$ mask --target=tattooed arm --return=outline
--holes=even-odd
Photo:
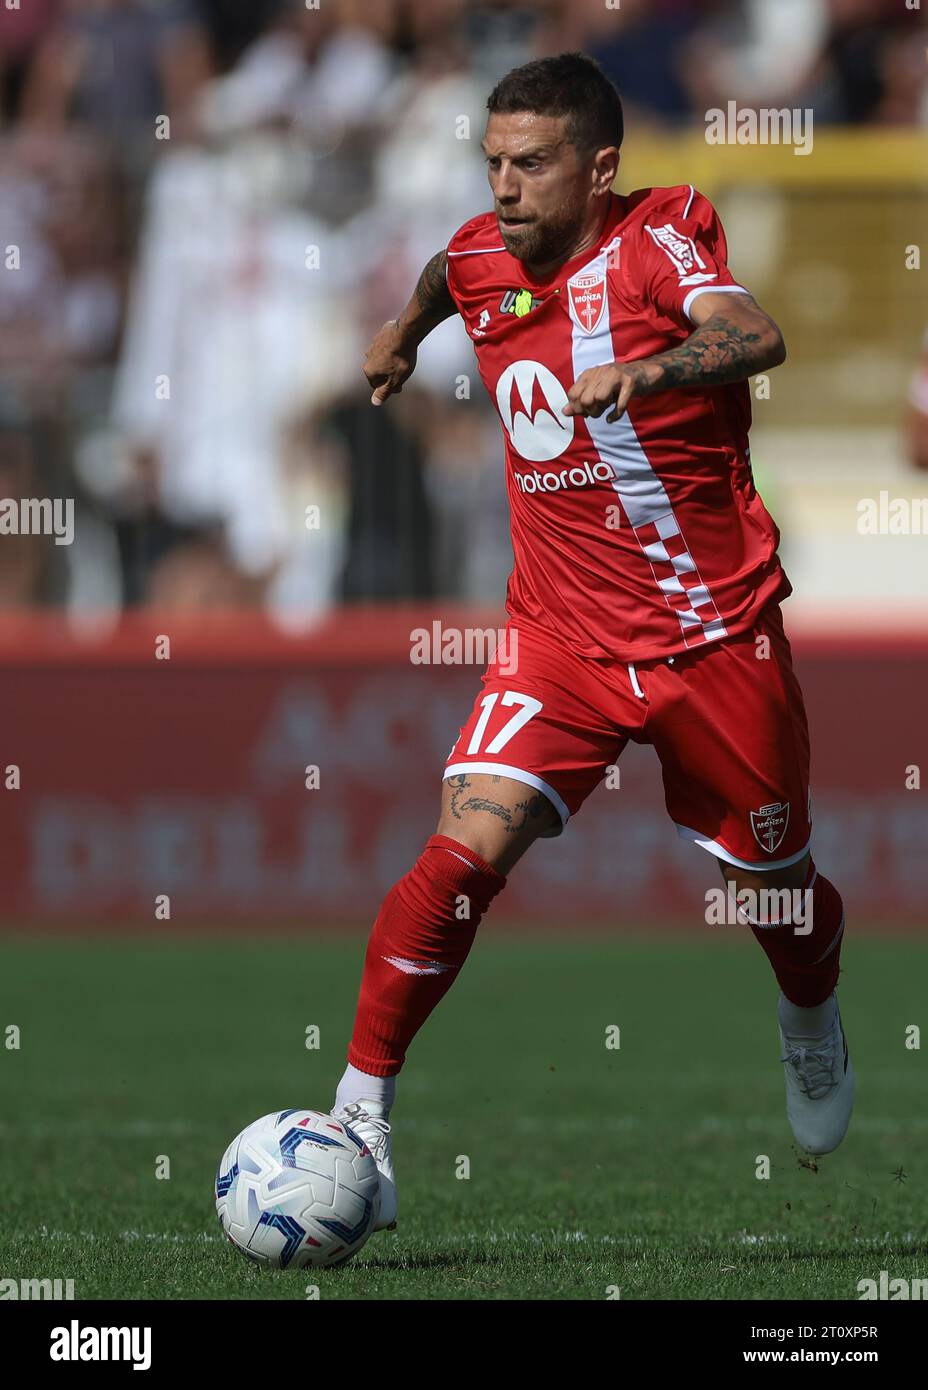
[[[447,253],[443,250],[432,257],[424,268],[410,300],[397,321],[406,335],[411,335],[418,344],[435,326],[457,311],[447,283]]]
[[[423,270],[410,300],[397,319],[388,321],[378,333],[367,352],[363,370],[373,391],[372,404],[379,405],[390,395],[400,393],[403,384],[415,368],[418,346],[433,328],[457,311],[446,281],[446,252],[442,250],[432,257]]]
[[[568,392],[568,402],[562,413],[598,417],[613,406],[606,423],[620,418],[632,396],[649,395],[675,388],[700,387],[731,383],[781,364],[787,356],[782,336],[776,324],[748,294],[714,294],[708,291],[693,302],[693,315],[698,327],[684,343],[669,351],[628,363],[616,363],[583,371]]]

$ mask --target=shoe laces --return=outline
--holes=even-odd
[[[364,1140],[376,1162],[385,1155],[388,1136],[393,1128],[384,1118],[372,1115],[358,1102],[352,1102],[337,1112],[337,1118],[345,1120],[351,1128],[357,1131]],[[373,1134],[363,1131],[374,1130]]]
[[[793,1068],[802,1089],[810,1099],[817,1100],[825,1096],[837,1083],[834,1073],[837,1052],[832,1041],[813,1047],[793,1044],[789,1039],[786,1043],[786,1055],[780,1059]]]

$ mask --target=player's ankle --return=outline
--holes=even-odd
[[[346,1070],[338,1084],[335,1100],[335,1109],[340,1110],[346,1105],[362,1100],[374,1100],[386,1109],[392,1107],[395,1098],[396,1076],[378,1076],[363,1071],[348,1062]]]

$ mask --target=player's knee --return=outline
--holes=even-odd
[[[498,872],[505,875],[528,846],[520,847],[514,853],[514,847],[506,842],[498,830],[481,825],[476,817],[468,817],[462,821],[450,820],[444,814],[439,818],[436,833],[450,838],[473,852]]]
[[[785,892],[803,888],[807,880],[811,854],[807,854],[794,864],[767,870],[746,869],[718,859],[721,872],[735,894],[746,891],[758,894],[762,892]]]
[[[803,922],[806,911],[806,894],[804,890],[809,874],[810,855],[805,855],[794,865],[787,865],[774,869],[757,870],[745,869],[720,861],[722,875],[728,882],[728,891],[738,900],[740,912],[745,913],[747,922],[760,923]]]

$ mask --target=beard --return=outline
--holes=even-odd
[[[582,227],[582,218],[573,207],[561,206],[543,218],[534,219],[517,228],[507,228],[498,221],[498,227],[506,250],[516,259],[529,264],[546,265],[566,258]]]

